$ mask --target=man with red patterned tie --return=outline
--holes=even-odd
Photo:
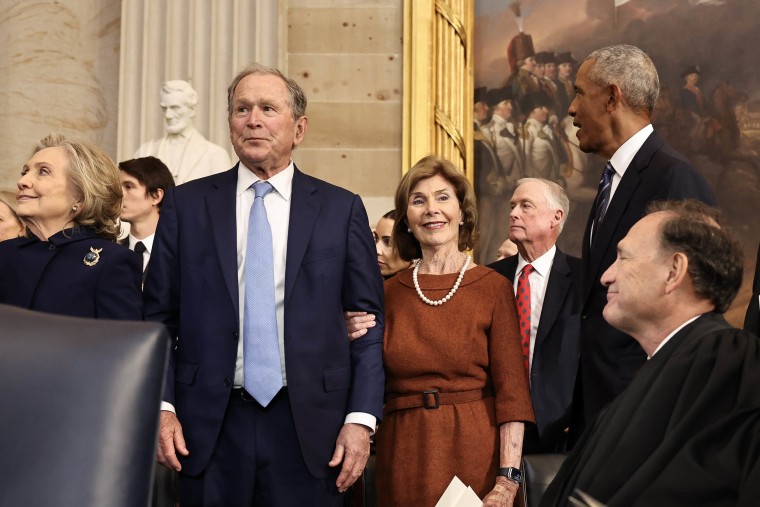
[[[581,270],[580,259],[568,256],[556,248],[555,244],[568,215],[569,201],[562,187],[551,181],[535,178],[519,179],[511,201],[509,238],[517,245],[518,253],[494,263],[489,266],[513,282],[518,309],[526,366],[531,386],[531,397],[536,417],[537,427],[527,427],[524,442],[524,453],[559,452],[566,450],[567,431],[579,354],[579,342],[581,298]]]

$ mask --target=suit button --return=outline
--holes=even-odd
[[[225,378],[223,382],[224,387],[229,387],[231,385],[231,381],[229,379]]]
[[[582,315],[582,319],[585,320],[587,320],[589,316],[588,313],[583,313]]]
[[[51,244],[50,244],[48,248],[50,252],[55,251],[56,247],[55,245]]]
[[[237,338],[238,338],[239,335],[238,331],[234,331],[233,334],[234,337]]]

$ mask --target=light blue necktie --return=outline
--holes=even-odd
[[[263,406],[267,406],[282,387],[282,379],[277,328],[274,280],[272,235],[264,203],[264,196],[274,189],[267,181],[258,181],[252,185],[255,195],[254,202],[250,209],[245,265],[245,288],[244,311],[244,388]]]

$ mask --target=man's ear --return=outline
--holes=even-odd
[[[564,211],[560,209],[554,210],[553,221],[551,225],[552,228],[557,227],[562,223],[562,220],[564,215]]]
[[[307,116],[303,116],[297,120],[295,124],[295,128],[293,146],[294,148],[302,142],[305,136],[306,132],[308,128],[308,120]]]
[[[665,283],[665,290],[666,294],[671,293],[684,284],[684,283],[688,278],[688,257],[682,252],[678,252],[671,255],[668,261],[668,270]]]
[[[149,196],[152,202],[150,203],[154,206],[158,206],[162,201],[164,197],[165,193],[163,189],[159,188],[153,192],[149,194]]]
[[[608,87],[608,91],[609,95],[607,105],[607,110],[611,112],[616,109],[622,104],[623,100],[623,95],[622,91],[618,85],[613,84]]]

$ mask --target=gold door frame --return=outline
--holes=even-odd
[[[472,154],[473,132],[473,52],[474,0],[404,0],[403,86],[403,111],[402,150],[403,174],[419,159],[429,154],[434,154],[448,159],[463,170],[471,182],[473,181],[473,158]]]

